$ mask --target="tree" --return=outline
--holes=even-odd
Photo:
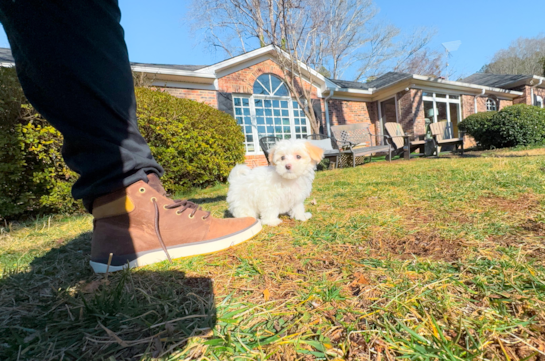
[[[395,71],[422,75],[434,77],[440,77],[445,69],[444,55],[442,53],[425,48],[406,61],[401,63],[394,69]]]
[[[544,67],[543,60],[545,57],[545,35],[539,35],[533,38],[525,38],[521,37],[512,42],[508,48],[499,50],[493,57],[491,62],[483,67],[479,72],[499,74],[513,74],[536,75],[544,73]]]
[[[400,30],[390,25],[376,25],[372,22],[378,11],[371,0],[193,0],[191,14],[194,30],[204,31],[207,40],[214,48],[223,50],[230,57],[251,49],[269,44],[275,45],[277,62],[282,70],[288,90],[304,110],[314,132],[318,132],[319,125],[313,110],[312,87],[304,84],[315,85],[319,75],[311,69],[320,69],[320,73],[325,74],[329,73],[333,78],[341,78],[347,69],[358,68],[353,79],[357,81],[371,75],[375,75],[383,71],[387,65],[398,65],[410,59],[428,44],[433,34],[423,28],[406,39],[399,39]]]

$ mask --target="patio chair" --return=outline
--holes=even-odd
[[[324,158],[330,159],[330,168],[337,165],[337,160],[341,153],[339,150],[334,148],[332,139],[326,135],[322,134],[314,134],[306,136],[306,138],[310,143],[323,149],[324,151]]]
[[[426,140],[410,140],[410,135],[405,134],[401,126],[401,124],[393,122],[386,122],[385,125],[385,129],[389,136],[388,139],[393,148],[392,152],[394,155],[398,155],[404,152],[404,159],[409,160],[410,158],[410,153],[419,148],[421,154],[424,154]]]
[[[282,138],[275,136],[265,136],[261,138],[260,137],[259,142],[260,146],[266,158],[269,165],[270,165],[269,156],[269,150]]]
[[[456,138],[453,137],[453,133],[452,124],[448,123],[445,120],[440,122],[430,124],[430,128],[434,142],[435,150],[436,155],[440,155],[441,147],[449,145],[455,145],[455,152],[458,151],[458,147],[461,146],[461,156],[464,152],[463,140],[465,132],[461,131],[459,132],[460,137]]]
[[[357,157],[367,156],[371,159],[372,155],[378,153],[386,153],[388,161],[391,161],[392,153],[392,148],[390,144],[373,146],[372,138],[377,136],[377,135],[370,133],[370,124],[364,123],[358,123],[346,125],[332,126],[331,131],[333,135],[334,142],[336,143],[336,148],[340,150],[341,154],[352,154],[353,167],[355,167]],[[337,166],[338,168],[342,156],[338,156]],[[384,137],[384,135],[378,135]]]

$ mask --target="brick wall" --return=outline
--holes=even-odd
[[[219,107],[218,106],[217,101],[217,92],[213,90],[202,90],[190,89],[168,88],[161,88],[166,92],[176,97],[181,98],[185,98],[205,103],[215,108]]]
[[[340,125],[359,123],[367,123],[371,125],[370,130],[373,134],[377,134],[378,115],[377,102],[362,102],[330,99],[328,102],[328,106],[331,126]]]
[[[423,105],[423,98],[422,100],[423,92],[419,89],[409,89],[411,90],[399,92],[396,94],[399,111],[399,118],[398,120],[405,132],[409,134],[414,134],[414,136],[420,136],[425,134],[425,119]]]
[[[251,168],[257,167],[260,166],[267,166],[268,164],[266,157],[263,155],[246,155],[245,158],[245,164]]]
[[[461,97],[462,115],[462,119],[464,119],[468,116],[475,113],[475,105],[474,101],[475,97],[471,95],[462,95]]]

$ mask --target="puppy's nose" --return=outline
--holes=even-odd
[[[292,166],[290,165],[292,164],[289,164],[285,165],[285,168],[288,170],[290,170]]]

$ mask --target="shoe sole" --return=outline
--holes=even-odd
[[[177,259],[207,254],[215,253],[237,245],[254,238],[262,229],[262,224],[257,220],[255,224],[244,230],[227,237],[203,242],[195,243],[177,247],[171,247],[167,249],[172,260]],[[90,264],[95,273],[117,272],[129,268],[135,268],[161,262],[168,259],[166,254],[161,248],[147,253],[138,257],[134,260],[122,266],[114,266],[90,261]]]

